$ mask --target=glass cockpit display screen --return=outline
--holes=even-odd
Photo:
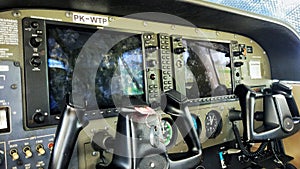
[[[230,67],[230,59],[229,55],[230,51],[229,47],[229,43],[221,43],[205,41],[189,40],[186,39],[182,41],[186,48],[186,50],[184,54],[184,58],[186,66],[186,87],[187,97],[190,99],[200,98],[207,97],[220,96],[232,94],[231,68]]]
[[[103,36],[99,35],[99,40],[103,44],[86,45],[91,38],[98,31],[94,29],[79,28],[53,25],[47,25],[47,34],[48,78],[50,110],[50,114],[60,114],[64,107],[67,95],[71,93],[73,89],[74,78],[73,74],[76,68],[80,70],[84,76],[90,76],[93,72],[89,73],[91,67],[96,66],[95,78],[91,80],[91,84],[87,84],[86,87],[95,85],[95,89],[92,91],[82,92],[87,103],[88,107],[102,109],[115,107],[113,97],[120,96],[128,96],[143,97],[144,91],[143,61],[140,35],[136,35],[127,33],[112,31],[102,31]],[[126,38],[120,39],[117,43],[113,44],[111,48],[105,53],[97,51],[103,46],[107,45],[114,39],[121,36]],[[94,95],[96,98],[96,103],[90,102],[88,100],[92,100],[90,95]],[[83,50],[89,51],[82,58],[81,55]]]

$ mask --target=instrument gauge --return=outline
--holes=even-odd
[[[175,145],[178,134],[177,127],[175,125],[173,120],[169,118],[163,118],[161,121],[162,128],[162,132],[164,141],[165,146],[166,144],[167,149],[171,148],[174,144]]]
[[[214,138],[216,138],[220,133],[222,129],[222,120],[221,116],[219,112],[215,110],[210,110],[212,111],[208,112],[205,118],[205,125],[206,135],[209,139]]]

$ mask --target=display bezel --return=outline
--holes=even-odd
[[[32,128],[45,126],[49,126],[58,124],[62,112],[56,113],[51,113],[50,109],[49,72],[48,65],[47,26],[49,25],[61,27],[67,27],[79,29],[85,29],[97,31],[99,28],[95,26],[63,22],[59,21],[55,21],[31,18],[24,18],[22,23],[23,33],[24,56],[25,80],[26,104],[26,125],[28,128]],[[100,108],[90,109],[86,111],[87,117],[94,119],[118,116],[118,109],[115,107],[107,107],[105,108]],[[127,30],[121,29],[109,28],[101,29],[101,30],[113,32],[117,32],[121,34],[141,36],[141,32]],[[38,36],[42,38],[42,42],[37,48],[33,48],[30,44],[30,38]],[[38,67],[34,67],[30,62],[31,57],[36,55],[39,56],[41,60],[41,65]],[[144,54],[145,53],[141,52],[142,61],[141,66],[144,71]],[[145,88],[144,86],[143,91],[144,94],[139,95],[140,99],[145,100]],[[39,26],[36,28],[32,28],[31,23],[36,22]],[[144,73],[142,78],[145,86],[145,75]],[[36,121],[36,119],[40,119],[36,116],[42,117],[42,121]],[[144,48],[140,45],[141,51]],[[36,92],[36,89],[39,89],[39,92]],[[92,114],[91,116],[88,114]]]
[[[217,51],[223,53],[225,58],[225,55],[230,59],[228,65],[230,78],[228,80],[230,79],[230,86],[228,89],[226,85],[226,90],[227,88],[228,92],[227,94],[214,96],[212,96],[214,95],[201,97],[202,96],[196,97],[192,97],[186,96],[189,98],[190,102],[194,102],[207,104],[208,103],[224,101],[229,100],[235,100],[235,96],[233,95],[234,85],[234,77],[232,73],[233,68],[232,63],[233,63],[233,59],[231,55],[231,44],[234,42],[230,41],[209,39],[202,38],[188,37],[182,37],[183,41],[188,41],[204,43],[210,44],[209,48],[214,49],[213,45],[216,44],[220,44],[226,46],[227,49],[228,47],[228,51]],[[217,70],[215,68],[215,64],[213,64],[213,68],[216,72],[217,74]]]

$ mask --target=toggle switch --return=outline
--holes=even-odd
[[[19,158],[18,150],[14,148],[10,150],[10,156],[11,156],[13,161],[20,159]]]
[[[43,145],[42,144],[37,144],[36,149],[36,150],[38,153],[38,155],[44,155],[46,152]]]
[[[33,155],[30,147],[29,146],[25,146],[23,149],[24,155],[25,153],[25,158],[29,158],[33,156],[31,155]]]

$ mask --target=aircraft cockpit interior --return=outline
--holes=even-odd
[[[293,169],[300,167],[300,156],[287,150],[292,145],[285,140],[291,139],[296,142],[291,149],[297,149],[300,125],[300,116],[299,112],[300,96],[300,35],[288,25],[278,20],[200,0],[168,1],[117,1],[97,0],[37,1],[31,0],[17,1],[0,1],[0,169],[7,169],[200,169],[267,168]]]

